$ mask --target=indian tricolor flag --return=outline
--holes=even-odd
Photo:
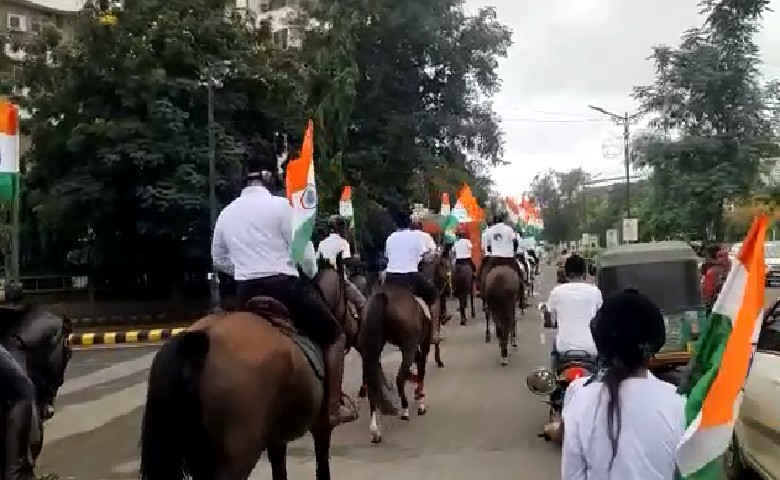
[[[352,202],[351,187],[349,186],[345,186],[342,192],[339,203],[339,215],[348,219],[352,220],[354,216],[354,211]]]
[[[760,329],[764,299],[765,281],[764,245],[767,227],[767,218],[763,215],[754,220],[715,304],[707,327],[698,343],[693,366],[692,388],[687,397],[686,410],[687,429],[677,451],[677,460],[680,473],[684,479],[713,480],[722,478],[723,465],[720,458],[726,451],[733,434],[735,418],[739,410],[743,389],[749,369]]]
[[[19,110],[17,106],[3,99],[0,99],[0,200],[9,200],[13,198],[13,193],[19,171],[20,160],[19,135]]]
[[[452,210],[452,214],[457,218],[460,223],[479,222],[485,218],[481,208],[478,205],[477,199],[474,197],[470,188],[467,184],[464,184],[459,193],[455,207]]]
[[[305,250],[307,245],[311,240],[315,219],[317,203],[317,198],[313,160],[313,122],[309,119],[299,157],[289,161],[286,170],[286,193],[293,210],[292,238],[291,253],[294,261],[301,264],[305,257]]]

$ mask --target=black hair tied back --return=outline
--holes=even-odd
[[[611,468],[617,453],[622,420],[619,395],[621,384],[640,370],[651,356],[658,352],[665,342],[665,325],[662,313],[652,301],[634,289],[627,289],[606,300],[591,324],[592,332],[599,354],[606,363],[606,369],[602,377],[602,383],[606,386],[609,396],[607,407],[607,428],[612,449]]]

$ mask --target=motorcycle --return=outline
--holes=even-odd
[[[556,363],[555,371],[545,367],[538,368],[529,374],[526,380],[527,386],[531,392],[537,395],[548,397],[543,402],[549,406],[548,421],[543,430],[538,436],[546,441],[562,442],[561,426],[562,420],[562,412],[566,391],[570,384],[578,379],[591,376],[596,372],[596,360],[588,352],[579,350],[569,350],[560,354]]]

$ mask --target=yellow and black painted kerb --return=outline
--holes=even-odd
[[[172,329],[155,329],[114,332],[84,333],[75,333],[70,335],[69,339],[71,345],[76,346],[106,345],[133,343],[158,342],[165,340],[182,332],[185,328],[174,328]]]

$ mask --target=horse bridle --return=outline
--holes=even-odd
[[[48,375],[40,375],[39,380],[45,384],[41,386],[48,398],[36,400],[43,400],[48,403],[53,401],[61,384],[56,385],[48,371],[46,361],[41,361],[43,346],[37,346],[33,347],[29,346],[22,336],[18,333],[14,333],[8,336],[17,343],[19,350],[25,353],[26,360],[33,363],[36,367],[35,376],[38,376],[38,372],[46,372]],[[72,350],[70,346],[69,337],[70,332],[65,320],[57,335],[50,340],[49,345],[54,346],[62,344],[62,358],[60,359],[63,370],[72,356]],[[48,360],[51,352],[47,351],[44,356]],[[33,374],[28,368],[28,375]]]

